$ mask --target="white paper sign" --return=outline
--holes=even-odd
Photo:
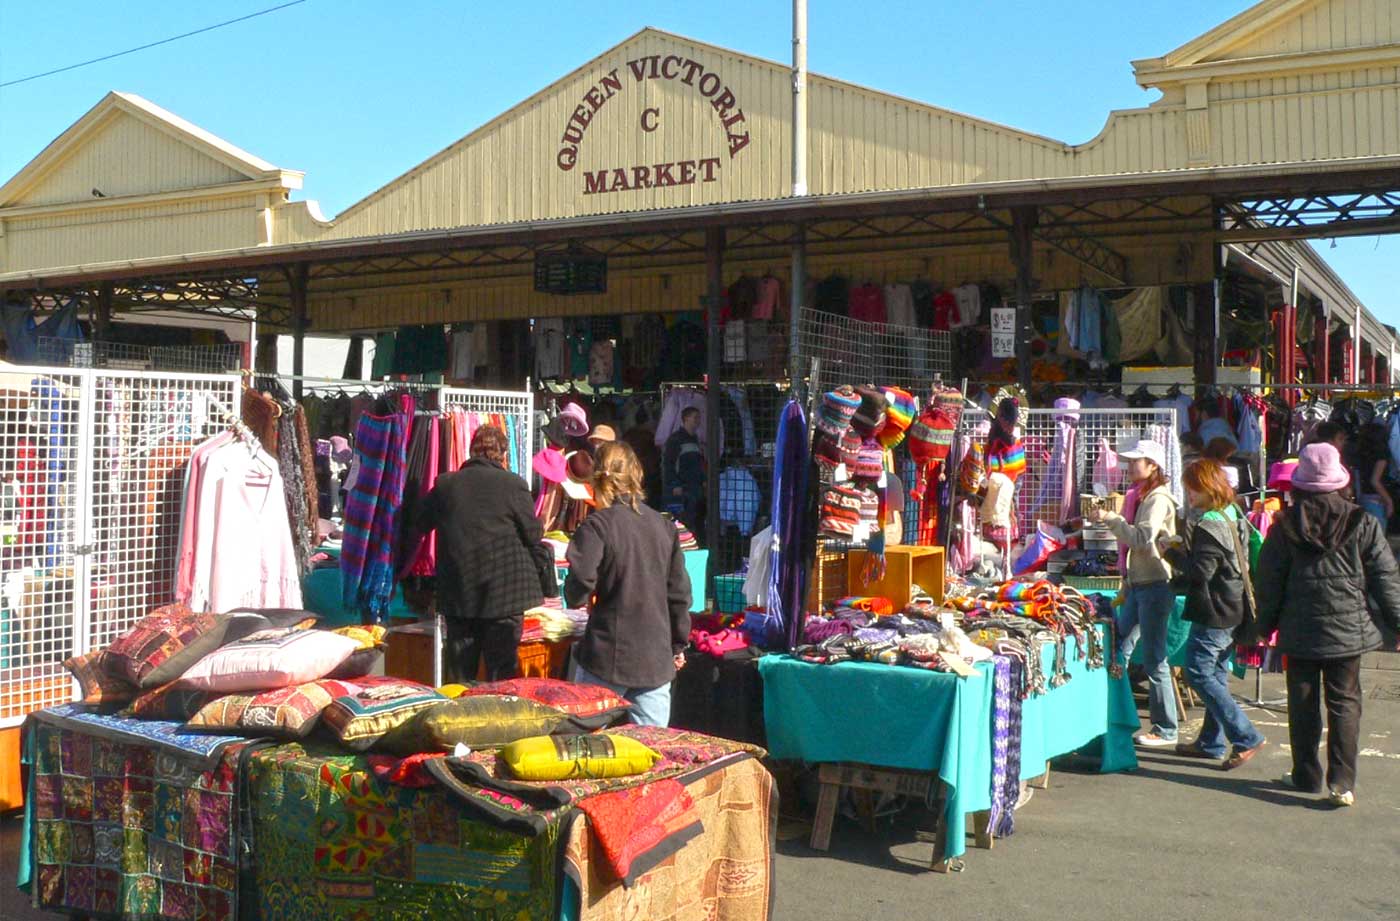
[[[992,357],[997,358],[1009,358],[1015,356],[1015,341],[1016,307],[998,307],[991,310],[991,337]]]

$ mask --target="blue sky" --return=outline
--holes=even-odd
[[[297,6],[147,51],[0,90],[0,177],[8,178],[110,89],[133,91],[279,166],[307,171],[304,197],[318,199],[328,217],[647,24],[782,62],[790,58],[790,3],[782,0],[589,4],[519,0],[509,3],[433,2],[429,0],[310,0]],[[1133,83],[1130,60],[1163,54],[1248,7],[1251,0],[1008,0],[953,3],[809,0],[811,70],[1078,144],[1098,134],[1110,109],[1143,106],[1156,96]],[[0,82],[110,53],[276,5],[277,0],[228,0],[220,3],[0,0]],[[1385,323],[1400,324],[1400,236],[1322,244],[1323,253],[1358,295]]]

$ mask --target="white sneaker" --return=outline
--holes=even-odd
[[[1145,733],[1138,736],[1134,739],[1135,744],[1142,747],[1151,748],[1158,748],[1175,747],[1177,743],[1177,739],[1166,739],[1154,733]]]
[[[1354,805],[1355,801],[1354,793],[1351,791],[1345,791],[1331,790],[1329,793],[1329,802],[1335,807],[1349,807]]]

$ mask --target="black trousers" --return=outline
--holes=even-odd
[[[444,618],[445,625],[443,674],[446,683],[466,683],[476,681],[480,662],[484,659],[486,680],[495,681],[516,677],[518,672],[518,647],[522,633],[523,613],[501,619],[474,619]]]
[[[1323,775],[1317,752],[1322,732],[1322,698],[1324,691],[1328,723],[1327,766],[1326,784],[1328,788],[1339,791],[1353,791],[1355,786],[1362,700],[1359,676],[1361,656],[1328,660],[1301,659],[1289,656],[1286,671],[1289,713],[1289,730],[1293,761],[1293,781],[1299,789],[1309,792],[1322,792]]]

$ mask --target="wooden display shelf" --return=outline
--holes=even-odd
[[[938,547],[897,545],[885,549],[886,571],[884,577],[867,583],[860,576],[869,552],[862,550],[851,550],[847,560],[847,585],[849,594],[884,597],[891,601],[896,612],[903,611],[910,601],[913,586],[917,585],[937,602],[942,602],[945,589],[945,569],[944,548]]]

